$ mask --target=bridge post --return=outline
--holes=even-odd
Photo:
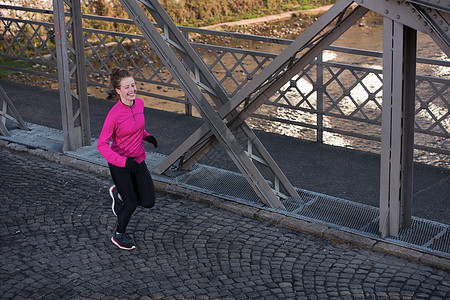
[[[79,147],[90,145],[90,124],[87,93],[87,84],[85,66],[85,62],[81,9],[80,0],[65,1],[53,0],[54,18],[56,41],[56,48],[60,97],[64,142],[62,152],[67,151],[74,150]],[[64,11],[65,4],[70,6],[70,20],[67,24],[72,27],[70,32],[66,27],[65,9]],[[73,74],[75,74],[76,91],[72,91],[71,86],[71,79]],[[75,114],[73,112],[74,107],[73,102],[74,97],[76,101],[78,99]],[[70,41],[69,32],[72,34],[72,41]],[[71,42],[71,45],[67,45]]]
[[[379,228],[382,237],[393,236],[398,236],[401,228],[411,226],[411,208],[413,189],[413,162],[414,128],[416,54],[417,34],[416,30],[385,17],[384,21],[383,42],[383,87],[381,156],[380,177],[380,219]]]

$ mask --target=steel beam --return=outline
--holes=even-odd
[[[414,135],[415,123],[416,71],[417,36],[417,31],[404,25],[404,46],[403,51],[404,57],[403,64],[404,66],[403,71],[404,75],[403,88],[402,135],[402,153],[401,162],[402,166],[401,173],[401,215],[400,215],[402,227],[411,227],[412,208],[413,186],[414,152]]]
[[[80,0],[66,0],[62,1],[58,0],[53,0],[56,48],[60,97],[64,141],[62,151],[74,150],[79,147],[83,146],[90,145],[90,126],[88,106],[84,48],[82,29],[81,9]],[[70,7],[70,17],[67,24],[71,27],[71,31],[67,29],[65,15],[65,3]],[[72,92],[71,85],[72,74],[75,74],[76,88],[76,92]],[[74,115],[73,111],[73,99],[76,99],[77,109]],[[72,41],[70,42],[68,35],[70,31],[72,34]]]
[[[420,17],[425,21],[422,23],[424,26],[428,25],[427,32],[430,36],[440,47],[447,55],[450,59],[450,13],[447,11],[441,11],[433,9],[428,8],[424,9],[424,8],[418,5],[414,5],[418,19]]]
[[[428,34],[444,52],[450,58],[450,1],[425,0],[421,1],[373,0],[369,1],[365,0],[355,0],[356,3],[378,13],[387,18],[424,33]]]
[[[410,226],[411,220],[412,187],[413,181],[413,151],[414,129],[415,81],[416,38],[416,30],[412,29],[385,17],[384,21],[383,42],[383,87],[381,161],[380,170],[380,218],[379,229],[382,237],[393,236],[398,236],[401,228]]]
[[[64,1],[54,0],[53,1],[55,32],[56,51],[57,59],[58,75],[62,120],[62,124],[64,140],[62,151],[71,150],[75,150],[75,140],[73,124],[73,117],[72,98],[70,84],[69,61],[67,50],[67,41],[64,5]]]
[[[75,59],[74,66],[75,69],[76,91],[73,95],[78,101],[78,110],[74,122],[74,126],[77,133],[76,145],[87,146],[91,145],[91,137],[90,122],[88,98],[87,88],[86,65],[86,59],[84,45],[84,40],[82,20],[82,16],[80,0],[71,0],[72,5],[71,10],[72,20],[73,42]]]
[[[438,9],[436,10],[444,11],[448,13],[450,13],[450,1],[448,0],[408,0],[408,2],[414,3],[429,8]]]
[[[12,121],[18,125],[20,129],[29,130],[29,129],[10,99],[0,84],[0,134],[6,136],[10,136],[9,132],[6,127],[6,120],[8,119]]]

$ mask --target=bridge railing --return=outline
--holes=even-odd
[[[382,92],[382,52],[371,51],[331,46],[307,67],[274,95],[249,120],[250,125],[255,128],[305,139],[376,152],[380,151]],[[108,89],[108,75],[112,67],[117,66],[129,69],[138,83],[139,93],[151,108],[155,102],[166,102],[168,106],[178,105],[185,114],[196,114],[189,101],[141,34],[129,33],[138,31],[130,20],[83,14],[86,64],[88,75],[88,89],[101,90],[106,98]],[[187,27],[179,27],[231,97],[272,61],[291,40]],[[55,41],[55,31],[52,19],[52,11],[39,9],[0,5],[0,7],[23,13],[20,17],[0,16],[0,69],[30,74],[42,77],[41,84],[57,79]],[[450,61],[424,58],[418,58],[417,63],[423,66],[423,73],[418,72],[416,79],[415,150],[416,160],[421,161],[422,156],[434,157],[435,165],[448,167],[450,150],[447,143],[450,136],[450,77]],[[348,57],[345,62],[330,58],[344,54]],[[107,28],[115,27],[116,31],[99,29],[102,24],[108,24]],[[427,71],[442,69],[442,75]],[[24,62],[25,66],[9,63],[12,61]]]

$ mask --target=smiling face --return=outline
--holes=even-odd
[[[131,77],[126,77],[121,79],[120,83],[120,87],[119,89],[115,89],[119,96],[122,102],[127,105],[132,106],[133,102],[136,97],[137,88],[134,79]]]

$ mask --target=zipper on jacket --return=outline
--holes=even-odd
[[[130,107],[131,111],[134,119],[135,122],[136,120],[133,110],[131,105]]]

